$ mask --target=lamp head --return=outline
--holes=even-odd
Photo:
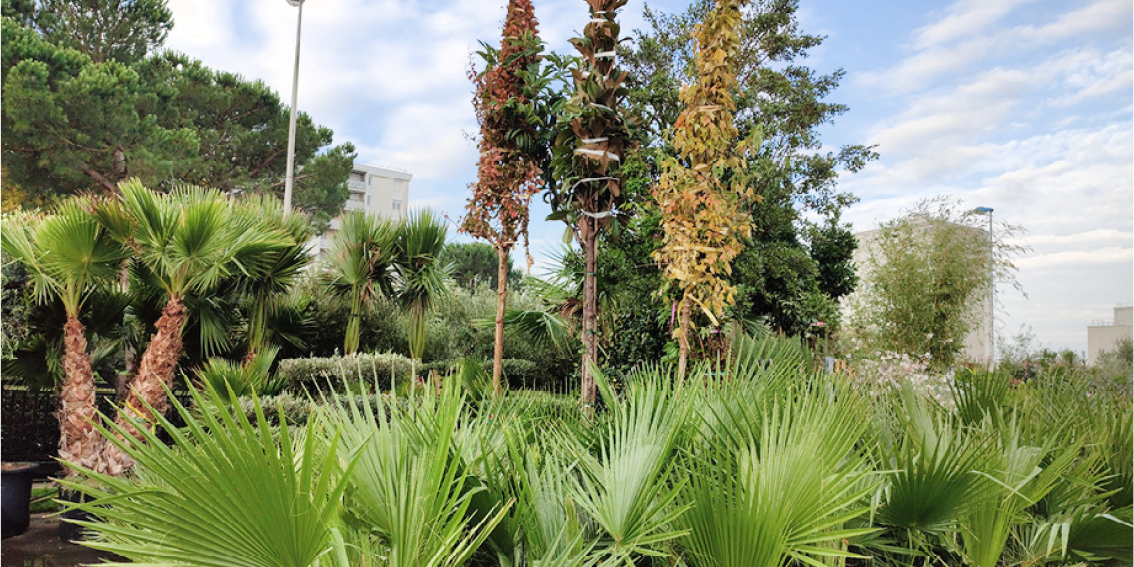
[[[294,7],[299,7],[305,1],[303,0],[285,0],[289,3],[288,4]]]
[[[981,214],[987,214],[992,213],[994,209],[989,207],[985,207],[981,206],[983,207],[978,207],[973,210],[975,212]]]

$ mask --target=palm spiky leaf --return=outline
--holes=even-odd
[[[175,401],[175,408],[186,424],[184,429],[159,416],[158,428],[173,441],[170,446],[160,440],[157,433],[143,428],[140,443],[119,426],[102,433],[137,463],[134,477],[126,479],[85,471],[92,482],[65,483],[86,495],[87,501],[76,506],[97,516],[101,521],[80,523],[96,535],[84,545],[118,554],[140,564],[171,567],[190,564],[203,567],[288,567],[312,565],[316,559],[332,552],[340,525],[336,515],[351,463],[342,470],[337,441],[333,437],[321,447],[314,419],[297,435],[284,419],[277,431],[255,398],[255,418],[250,420],[238,406],[229,409],[217,391],[193,392],[195,405],[214,408],[214,412],[196,412]],[[136,563],[106,563],[126,566]]]

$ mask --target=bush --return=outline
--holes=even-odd
[[[404,382],[411,373],[412,365],[408,358],[394,353],[372,354],[361,353],[347,356],[337,356],[326,358],[290,359],[281,361],[276,373],[276,378],[287,382],[289,391],[295,392],[308,391],[316,391],[329,387],[339,390],[359,382],[371,383],[376,382],[385,388],[394,380]]]
[[[502,364],[502,370],[509,389],[547,389],[556,385],[546,376],[542,376],[538,365],[533,361],[522,359],[503,359]],[[449,359],[435,361],[420,366],[419,375],[426,376],[434,369],[443,376],[457,372],[461,359]],[[491,360],[483,361],[488,372],[492,371]]]

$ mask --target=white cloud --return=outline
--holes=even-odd
[[[922,29],[916,42],[917,51],[891,69],[854,74],[851,79],[865,87],[891,94],[900,94],[922,91],[955,74],[965,72],[987,63],[988,59],[1020,54],[1098,32],[1128,29],[1134,11],[1127,0],[1098,0],[1090,4],[1061,14],[1052,21],[1038,25],[1021,25],[989,30],[983,29],[1025,2],[962,2],[954,5],[951,13],[938,22]],[[971,29],[962,28],[966,23],[976,25]]]

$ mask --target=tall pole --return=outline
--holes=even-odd
[[[291,99],[289,131],[285,185],[283,204],[283,212],[285,216],[291,212],[294,181],[294,167],[297,109],[298,74],[299,70],[302,17],[302,11],[304,0],[286,0],[293,6],[298,6],[298,11],[295,56],[293,75],[293,87]]]

